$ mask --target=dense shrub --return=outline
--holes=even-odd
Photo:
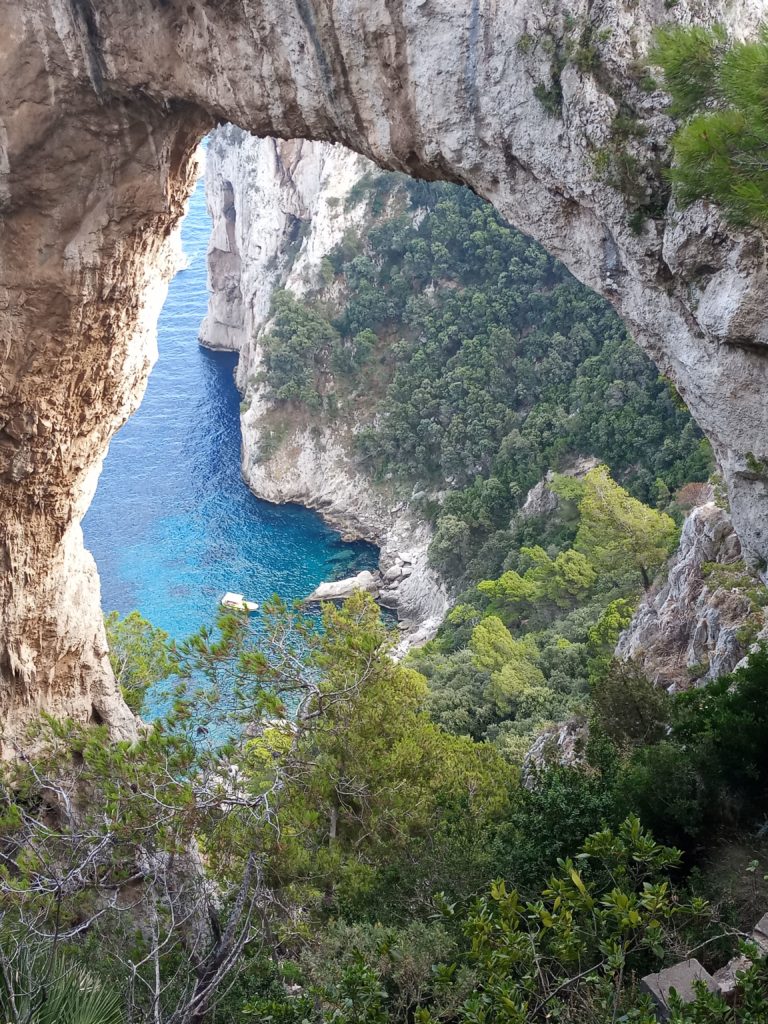
[[[671,111],[682,123],[673,139],[675,162],[670,174],[677,196],[684,205],[699,199],[709,199],[719,204],[734,225],[768,226],[768,176],[764,156],[768,140],[768,112],[766,106],[766,90],[768,86],[768,30],[762,28],[754,41],[730,42],[722,25],[711,28],[670,26],[659,31],[651,60],[663,68],[666,85],[672,97]]]

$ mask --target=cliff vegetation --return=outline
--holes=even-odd
[[[598,1022],[656,1020],[639,978],[691,954],[712,970],[741,949],[733,1007],[714,986],[672,1009],[676,1024],[756,1024],[768,1010],[764,934],[750,930],[768,878],[765,838],[768,653],[761,651],[740,671],[703,690],[668,697],[631,672],[606,663],[595,675],[589,738],[576,765],[540,767],[532,784],[489,743],[449,733],[431,719],[425,679],[389,658],[391,641],[370,598],[359,594],[340,609],[325,608],[323,630],[278,603],[267,609],[268,634],[256,650],[246,622],[231,615],[181,645],[164,645],[173,670],[164,713],[133,743],[112,743],[105,728],[44,719],[38,726],[36,755],[2,765],[0,1003],[6,1021],[65,1022],[271,1022],[320,1024]],[[133,682],[155,682],[162,638],[135,620],[114,636],[139,667]],[[499,646],[489,628],[478,656],[493,657]]]
[[[323,262],[323,283],[307,298],[280,291],[274,296],[272,329],[264,335],[263,379],[289,419],[296,406],[306,408],[312,422],[359,421],[368,425],[357,434],[358,456],[372,479],[396,479],[423,496],[423,513],[436,520],[437,534],[431,554],[434,563],[452,582],[473,583],[501,570],[505,555],[517,544],[509,525],[531,487],[551,469],[564,469],[580,456],[597,457],[633,496],[665,508],[682,485],[707,478],[713,468],[709,448],[672,389],[635,345],[607,303],[582,286],[537,245],[504,223],[490,206],[462,188],[422,183],[382,174],[359,182],[346,201],[369,204],[364,227],[350,232]],[[426,495],[449,491],[438,503]],[[273,417],[279,434],[280,410]]]

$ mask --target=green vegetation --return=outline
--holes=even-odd
[[[650,1024],[655,1018],[637,983],[643,975],[694,954],[711,970],[741,950],[751,957],[733,1006],[706,992],[673,1009],[672,1024],[756,1024],[768,1019],[768,959],[740,940],[763,912],[768,871],[768,647],[758,647],[744,668],[705,687],[670,695],[613,655],[618,635],[675,546],[681,513],[698,501],[710,456],[677,397],[630,342],[607,307],[467,192],[376,176],[347,199],[366,203],[372,219],[366,234],[347,237],[321,267],[322,288],[307,302],[278,292],[263,377],[283,413],[336,420],[378,397],[358,452],[374,476],[449,491],[438,508],[430,558],[462,591],[435,640],[396,663],[389,657],[395,642],[368,594],[322,610],[322,624],[275,599],[264,607],[259,646],[245,616],[230,614],[178,645],[136,613],[106,619],[112,666],[132,710],[164,709],[132,742],[112,742],[103,727],[42,717],[30,734],[29,757],[0,763],[0,1018],[16,1024],[604,1024]],[[710,581],[741,590],[750,611],[744,641],[754,639],[766,594],[739,563],[706,567]],[[567,765],[559,760],[554,737],[525,759],[541,730],[570,718],[576,737]],[[596,41],[582,32],[573,59],[598,71]],[[520,508],[527,490],[549,470],[539,515]],[[277,421],[261,457],[278,448],[284,425]],[[575,455],[603,458],[572,475]]]
[[[434,641],[412,654],[409,660],[430,682],[430,713],[449,731],[492,741],[511,757],[520,756],[542,728],[575,714],[584,713],[591,684],[607,669],[620,631],[628,624],[634,604],[677,545],[677,526],[669,516],[643,505],[611,480],[604,465],[589,471],[582,480],[557,476],[550,485],[560,502],[540,534],[541,544],[509,545],[500,576],[479,582],[461,594]],[[430,554],[438,559],[444,549],[452,557],[461,552],[452,520],[445,516],[441,521]],[[446,523],[452,532],[446,541]]]
[[[59,957],[41,957],[32,962],[24,951],[20,951],[17,959],[9,972],[7,963],[0,977],[0,1018],[10,1024],[105,1024],[121,1024],[124,1019],[122,1002],[119,992],[109,990],[82,967],[74,965]]]
[[[611,480],[604,466],[587,473],[579,505],[580,521],[574,545],[587,556],[597,572],[612,573],[631,567],[640,574],[644,588],[648,590],[653,576],[668,558],[677,541],[677,528],[671,517],[648,508],[630,496]]]
[[[111,667],[128,707],[136,714],[141,714],[147,692],[150,688],[169,676],[173,669],[173,664],[169,656],[168,634],[153,625],[134,611],[121,619],[116,611],[105,617],[105,625],[109,646]]]
[[[768,86],[768,31],[761,29],[757,39],[749,42],[730,42],[722,25],[711,28],[671,26],[659,31],[651,60],[663,68],[666,86],[672,97],[670,112],[682,123],[673,139],[675,164],[669,174],[677,195],[684,205],[700,199],[709,199],[721,206],[732,223],[739,226],[752,225],[764,228],[768,222],[768,177],[764,156],[768,140],[768,116],[766,110],[766,90]]]
[[[297,300],[289,292],[277,291],[273,298],[274,325],[265,342],[264,349],[265,374],[275,398],[286,401],[290,400],[303,402],[312,407],[318,406],[320,399],[316,384],[316,374],[322,364],[323,358],[327,359],[339,341],[337,333],[319,313],[315,313]]]
[[[0,1007],[12,1024],[62,1022],[357,1024],[607,1023],[625,1015],[637,1024],[651,1024],[650,1005],[638,992],[638,977],[693,952],[712,967],[736,951],[740,934],[723,899],[710,903],[705,858],[724,835],[762,821],[768,800],[768,651],[755,655],[747,668],[702,690],[669,697],[607,663],[595,678],[590,733],[580,765],[540,769],[532,789],[520,786],[518,770],[488,743],[452,735],[430,719],[428,685],[417,672],[389,660],[390,638],[370,597],[359,594],[340,609],[324,608],[324,630],[276,602],[266,608],[266,641],[256,650],[245,618],[223,615],[217,628],[166,648],[160,663],[173,666],[166,712],[133,743],[110,743],[103,728],[45,719],[37,726],[35,755],[0,767]],[[678,1024],[755,1023],[768,1009],[766,963],[751,949],[754,965],[743,978],[737,1016],[708,994],[675,1012]],[[496,617],[486,616],[474,630],[472,647],[482,671],[498,672],[507,658],[529,654]],[[127,661],[145,665],[148,636],[156,654],[162,639],[133,620],[127,630],[112,622]],[[745,870],[765,870],[765,845]],[[605,628],[593,637],[596,654],[605,647]]]
[[[599,457],[629,493],[647,503],[668,503],[673,492],[689,481],[706,479],[712,468],[708,446],[667,384],[629,338],[608,304],[580,285],[534,243],[505,225],[491,207],[463,188],[409,181],[383,174],[368,182],[355,202],[369,201],[365,230],[349,233],[324,264],[325,284],[314,297],[300,300],[279,292],[275,300],[276,327],[266,341],[265,378],[273,396],[288,406],[305,408],[310,419],[347,417],[377,424],[359,432],[359,457],[375,479],[390,477],[418,490],[451,489],[441,507],[426,510],[439,517],[434,561],[447,576],[466,585],[499,573],[509,551],[538,537],[517,538],[509,526],[527,491],[550,469],[564,469],[578,454]],[[341,298],[328,299],[328,283]]]

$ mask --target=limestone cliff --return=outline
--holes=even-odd
[[[618,658],[635,660],[649,679],[673,691],[716,678],[733,670],[747,651],[750,640],[764,625],[763,612],[754,599],[763,592],[760,582],[750,575],[741,559],[741,548],[728,513],[710,502],[692,510],[684,525],[679,546],[658,589],[643,600],[629,627],[620,637],[616,652]]]
[[[270,400],[258,373],[262,358],[261,338],[268,325],[272,292],[280,286],[299,296],[322,286],[321,262],[349,229],[364,230],[365,204],[345,204],[351,188],[376,167],[352,152],[329,144],[257,139],[229,125],[214,132],[208,147],[206,189],[213,226],[208,256],[210,293],[209,310],[200,332],[202,344],[239,350],[238,381],[245,398],[241,417],[243,477],[260,498],[278,503],[296,502],[316,510],[347,539],[363,539],[380,546],[381,602],[397,612],[406,644],[419,642],[433,635],[447,607],[446,589],[426,561],[431,529],[392,486],[376,485],[360,467],[354,453],[354,433],[368,422],[369,410],[342,411],[333,423],[296,410],[286,419]]]
[[[77,528],[109,439],[139,399],[149,370],[153,303],[146,297],[163,273],[169,232],[181,215],[195,143],[218,120],[232,121],[259,135],[339,141],[390,169],[467,183],[614,304],[638,340],[675,384],[713,444],[727,483],[736,531],[749,558],[768,558],[765,505],[768,488],[768,407],[765,403],[768,332],[763,308],[768,276],[763,235],[729,229],[716,210],[699,202],[683,213],[667,202],[660,171],[672,125],[662,91],[644,92],[639,75],[654,27],[662,22],[709,23],[720,18],[739,33],[752,33],[766,12],[765,0],[650,0],[529,4],[528,0],[301,0],[251,0],[238,4],[209,0],[20,0],[0,7],[0,547],[0,640],[3,716],[10,736],[43,704],[87,719],[94,709],[118,730],[127,719],[104,659],[93,575],[76,612],[68,583],[82,559]],[[635,170],[629,191],[600,176],[598,156],[616,145],[617,96],[631,110],[638,130],[628,145]],[[571,44],[587,35],[593,41],[587,62]]]

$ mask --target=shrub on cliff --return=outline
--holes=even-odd
[[[670,517],[639,502],[611,480],[606,467],[602,466],[590,471],[585,478],[582,496],[579,502],[580,520],[574,548],[584,553],[598,571],[614,574],[623,571],[633,571],[639,574],[644,588],[648,590],[654,576],[669,556],[678,542],[678,529]]]
[[[662,700],[651,690],[634,682],[628,704],[621,712],[599,699],[595,707],[598,723],[616,737],[618,724],[623,722],[629,742],[619,741],[622,746],[634,746],[618,773],[614,797],[617,807],[638,812],[657,836],[693,851],[709,843],[722,832],[740,828],[761,828],[768,812],[768,761],[764,753],[768,748],[768,650],[765,646],[750,656],[748,664],[732,674],[695,689]],[[621,699],[621,688],[616,678],[605,690]],[[645,729],[646,743],[637,747],[637,735]],[[632,714],[632,704],[643,706]],[[662,731],[660,718],[669,725]]]
[[[768,169],[764,155],[768,144],[768,29],[762,27],[756,40],[745,42],[729,42],[721,25],[712,28],[672,26],[659,31],[650,59],[663,68],[667,87],[672,97],[671,113],[684,121],[673,138],[675,164],[670,173],[678,199],[686,205],[700,199],[709,199],[721,206],[732,223],[768,228]]]
[[[387,656],[393,642],[371,597],[358,593],[341,609],[325,606],[324,627],[277,602],[262,609],[266,627],[262,650],[255,647],[245,616],[222,615],[216,631],[206,628],[171,651],[176,677],[160,705],[169,709],[132,743],[111,743],[104,728],[45,719],[36,730],[34,756],[0,765],[0,974],[20,999],[17,964],[23,953],[44,966],[66,955],[70,968],[85,959],[93,969],[95,990],[118,986],[134,1022],[201,1023],[229,985],[250,966],[249,954],[282,928],[292,940],[333,913],[398,920],[423,911],[435,889],[462,894],[487,883],[492,874],[486,837],[505,810],[517,776],[492,748],[442,732],[424,713],[425,681]],[[32,979],[30,997],[44,999],[49,976],[45,966]]]

